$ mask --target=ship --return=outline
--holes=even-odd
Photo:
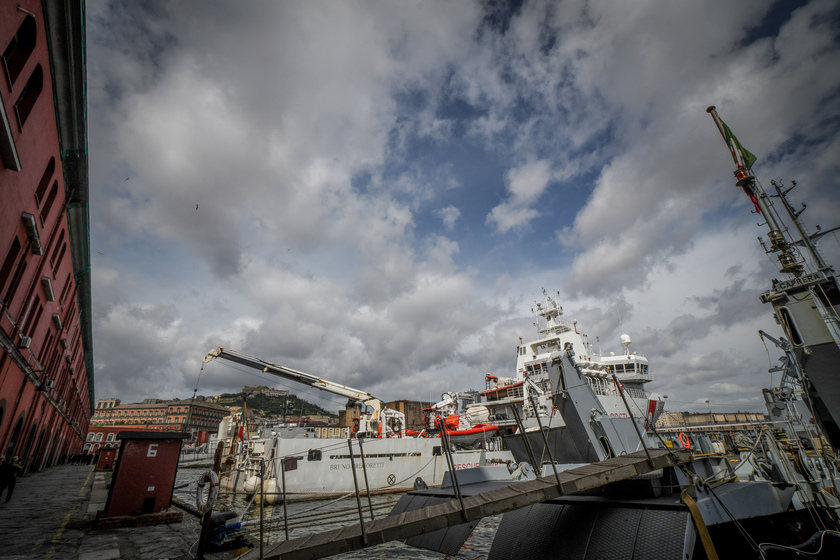
[[[502,449],[494,436],[495,426],[484,424],[477,425],[459,420],[458,407],[446,398],[435,406],[437,422],[420,432],[407,431],[404,413],[388,408],[370,393],[225,348],[217,348],[207,354],[205,362],[222,359],[342,396],[370,411],[361,413],[355,419],[349,438],[318,438],[305,429],[289,430],[270,430],[256,437],[245,437],[246,430],[220,429],[219,444],[225,448],[219,481],[221,488],[231,491],[264,494],[266,502],[335,498],[358,492],[363,495],[373,495],[405,492],[420,484],[430,487],[440,486],[446,472],[490,465],[508,465],[515,462],[511,453]]]
[[[680,461],[654,425],[643,431],[643,419],[629,411],[627,417],[615,416],[602,392],[611,379],[619,394],[626,398],[626,386],[615,374],[598,376],[591,345],[575,329],[558,333],[575,339],[552,338],[549,346],[519,341],[516,379],[491,388],[515,416],[518,431],[527,434],[521,421],[530,405],[538,437],[521,437],[523,443],[543,440],[546,454],[528,453],[533,471],[548,483],[561,472],[642,450],[673,453],[675,464],[642,475],[526,506],[503,514],[494,535],[489,560],[506,560],[524,557],[661,559],[774,558],[840,558],[840,466],[836,450],[840,440],[837,421],[840,414],[840,344],[838,282],[834,268],[826,262],[815,245],[820,233],[809,234],[781,187],[773,182],[778,200],[799,236],[793,239],[751,170],[754,159],[712,108],[708,108],[736,163],[736,185],[744,190],[769,229],[770,246],[765,249],[778,257],[784,279],[775,278],[760,300],[773,306],[773,317],[785,335],[776,337],[762,331],[760,335],[783,351],[780,368],[784,373],[780,385],[762,390],[770,421],[753,425],[754,439],[738,455],[703,454]],[[461,483],[455,492],[449,488],[411,491],[394,507],[393,515],[425,507],[426,503],[484,494],[486,483]],[[449,554],[456,553],[470,535],[456,525],[435,533],[408,538],[408,544]],[[552,441],[545,437],[554,407],[565,425],[554,429],[559,436]],[[550,329],[560,313],[540,308]],[[632,375],[638,377],[639,360],[635,360]],[[585,460],[565,462],[570,455]],[[635,425],[636,439],[627,436]]]
[[[549,459],[545,444],[547,439],[552,461],[563,463],[585,463],[615,456],[616,451],[603,431],[588,429],[576,419],[566,392],[569,385],[584,382],[595,396],[600,408],[600,413],[615,419],[616,438],[628,443],[622,447],[641,449],[637,433],[642,432],[648,446],[656,445],[648,429],[656,423],[664,408],[664,400],[660,395],[646,391],[645,385],[652,380],[649,363],[644,355],[630,350],[631,338],[626,333],[620,336],[621,352],[601,353],[600,338],[596,338],[597,347],[590,341],[589,336],[578,329],[577,321],[565,321],[563,307],[558,304],[558,293],[550,294],[542,289],[543,298],[531,308],[538,333],[520,338],[516,350],[516,373],[511,377],[486,376],[486,389],[481,394],[484,401],[468,408],[473,418],[488,421],[498,426],[507,446],[518,461],[541,462]],[[580,366],[578,379],[558,378],[559,387],[553,388],[550,372],[568,348],[573,348],[575,361]]]

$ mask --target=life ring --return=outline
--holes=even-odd
[[[678,438],[683,447],[687,449],[691,447],[691,442],[689,438],[684,432],[680,432],[678,436]]]
[[[208,470],[203,475],[197,486],[196,499],[196,506],[199,511],[204,514],[212,510],[218,495],[219,489],[219,479],[217,474],[212,470]],[[204,496],[204,487],[207,482],[210,482],[210,488],[206,500]]]
[[[357,424],[353,424],[353,432],[354,434],[359,431],[359,425]]]

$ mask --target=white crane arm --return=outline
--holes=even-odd
[[[220,358],[287,379],[294,381],[354,400],[372,408],[376,411],[382,410],[382,402],[368,393],[329,381],[316,376],[266,361],[226,348],[221,347],[211,350],[205,357],[203,362],[207,363],[215,359]]]

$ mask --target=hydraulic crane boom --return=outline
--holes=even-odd
[[[382,409],[382,402],[368,393],[329,381],[315,376],[240,353],[230,349],[221,347],[210,351],[204,359],[205,364],[216,358],[220,358],[269,373],[335,394],[339,395],[372,407],[376,413]]]

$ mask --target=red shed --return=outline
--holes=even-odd
[[[169,509],[177,470],[178,461],[183,440],[189,438],[190,434],[156,431],[122,431],[117,436],[121,444],[103,517],[117,517],[141,514],[158,513]]]
[[[99,470],[112,470],[114,465],[115,460],[117,455],[117,449],[111,448],[104,448],[100,450],[100,451],[96,469]]]

